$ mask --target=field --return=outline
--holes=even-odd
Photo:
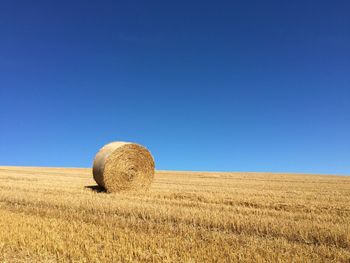
[[[108,194],[97,188],[89,169],[10,167],[0,167],[0,262],[216,262],[350,262],[350,177],[344,176],[301,175],[289,174],[254,173],[221,173],[158,171],[150,191],[143,193]]]

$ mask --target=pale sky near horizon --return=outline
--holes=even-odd
[[[14,1],[0,2],[0,117],[1,121],[0,142],[0,165],[90,167],[95,153],[106,143],[117,140],[138,142],[148,147],[155,157],[157,169],[229,171],[255,171],[350,174],[350,1],[242,1]]]

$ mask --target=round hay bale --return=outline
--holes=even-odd
[[[97,184],[107,190],[107,192],[116,192],[129,190],[136,191],[145,190],[149,188],[154,177],[155,169],[154,159],[149,151],[144,147],[135,143],[123,142],[113,142],[104,146],[96,155],[93,165],[93,176]]]

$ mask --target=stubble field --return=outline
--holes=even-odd
[[[0,262],[185,262],[350,262],[350,177],[344,176],[303,175],[260,173],[221,173],[158,171],[150,191],[143,193],[108,194],[99,190],[93,180],[90,169],[15,167],[0,167]]]

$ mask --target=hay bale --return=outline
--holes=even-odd
[[[93,176],[97,184],[105,189],[109,192],[114,192],[130,190],[138,191],[145,190],[149,188],[154,177],[155,167],[154,160],[150,152],[144,147],[135,143],[123,142],[112,142],[100,149],[95,158],[93,165]]]

